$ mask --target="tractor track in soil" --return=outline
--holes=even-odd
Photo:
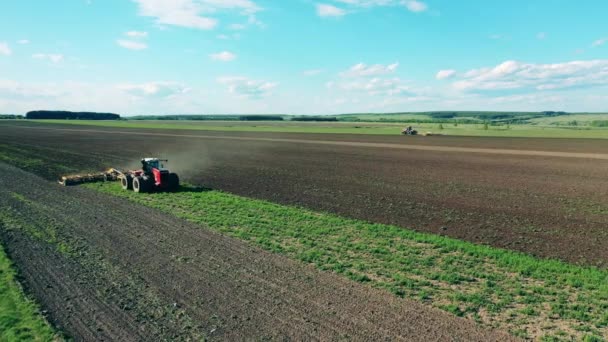
[[[424,340],[485,341],[514,339],[505,333],[479,328],[475,323],[363,285],[262,250],[154,210],[83,188],[65,188],[0,162],[0,235],[9,255],[19,269],[21,282],[47,312],[49,321],[77,340],[182,340],[206,338],[212,340],[272,339],[319,340]],[[53,241],[41,239],[33,231],[47,232],[53,228]],[[57,242],[68,246],[68,252],[58,252]]]

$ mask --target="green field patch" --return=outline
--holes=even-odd
[[[499,124],[489,125],[485,123],[472,124],[432,123],[419,123],[405,122],[401,123],[381,122],[299,122],[291,121],[245,122],[223,121],[150,121],[132,120],[110,121],[64,120],[27,120],[28,123],[42,123],[136,129],[204,130],[209,131],[308,133],[347,134],[399,135],[403,127],[411,125],[421,133],[429,132],[437,134],[460,136],[545,138],[585,138],[608,139],[608,127],[569,127],[543,126],[528,124]]]
[[[539,259],[520,253],[493,248],[435,235],[419,233],[394,226],[370,223],[242,197],[216,191],[203,191],[189,186],[176,193],[138,194],[122,191],[118,184],[103,183],[86,185],[96,190],[126,198],[135,202],[167,212],[216,231],[251,242],[267,250],[315,265],[319,269],[341,274],[356,281],[387,290],[398,296],[424,302],[457,315],[467,317],[489,326],[508,330],[517,335],[536,338],[581,339],[608,335],[608,271],[591,267],[583,267],[552,260]]]
[[[58,337],[53,330],[40,314],[39,309],[35,303],[26,297],[16,279],[16,273],[11,262],[1,245],[0,247],[0,341],[51,341],[58,340]]]

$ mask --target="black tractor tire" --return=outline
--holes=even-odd
[[[167,190],[173,192],[178,191],[180,186],[179,179],[178,175],[174,173],[170,173],[168,179],[168,185]]]
[[[142,179],[141,184],[142,192],[153,192],[155,187],[155,183],[154,179],[148,176],[143,176]]]
[[[134,177],[132,183],[132,187],[134,192],[139,193],[146,192],[145,185],[146,184],[144,180],[141,177],[137,176],[138,177]]]
[[[132,177],[129,175],[125,175],[120,177],[121,185],[122,189],[125,190],[131,190],[132,188]]]

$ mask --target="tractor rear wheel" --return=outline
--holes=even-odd
[[[120,177],[121,185],[121,186],[123,190],[128,190],[132,189],[132,177],[129,175],[124,175]]]
[[[137,193],[144,192],[146,192],[145,185],[145,181],[143,181],[141,177],[138,176],[133,178],[133,184],[132,182],[133,191]]]
[[[179,188],[179,179],[178,175],[174,173],[170,173],[169,175],[168,182],[168,191],[172,191],[173,192],[178,190]]]

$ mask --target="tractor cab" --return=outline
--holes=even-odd
[[[152,173],[154,169],[158,170],[159,171],[163,171],[164,167],[163,162],[166,160],[161,160],[157,158],[145,158],[141,160],[144,173]]]

